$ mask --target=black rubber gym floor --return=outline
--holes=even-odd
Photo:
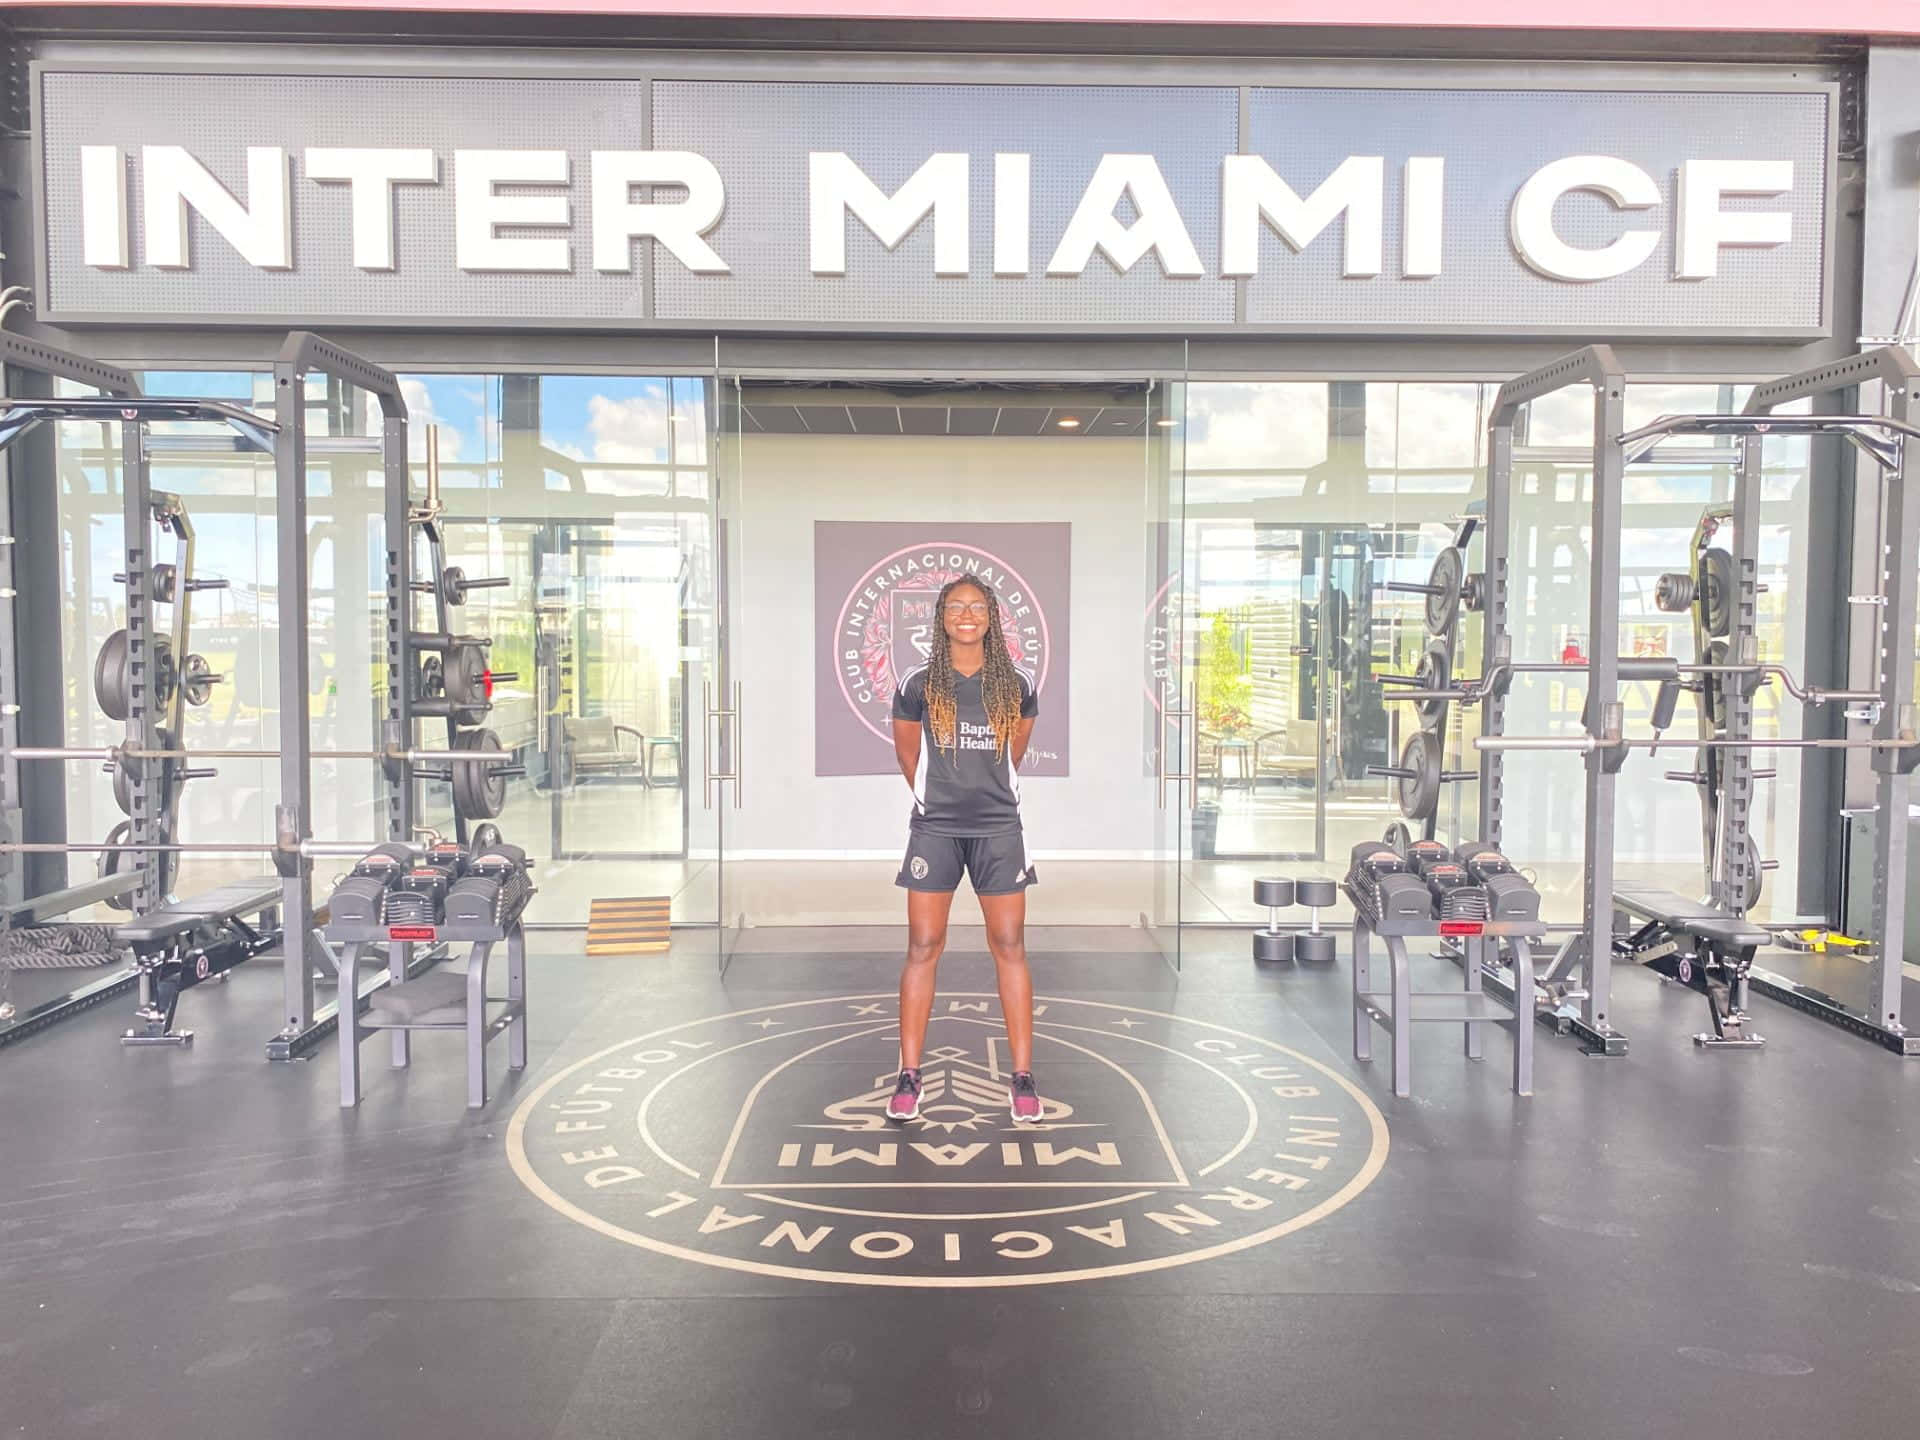
[[[1613,1010],[1633,1053],[1603,1061],[1541,1031],[1534,1098],[1509,1094],[1506,1033],[1489,1032],[1484,1063],[1466,1062],[1452,1027],[1421,1027],[1411,1101],[1392,1099],[1383,1061],[1352,1063],[1348,966],[1255,970],[1239,933],[1195,938],[1178,979],[1152,954],[1062,948],[1035,954],[1048,1127],[1014,1133],[998,1109],[990,961],[964,952],[947,957],[928,1064],[941,1074],[927,1123],[908,1133],[874,1123],[897,965],[892,953],[742,954],[721,982],[696,955],[594,959],[548,952],[531,962],[533,1062],[469,1115],[457,1037],[416,1036],[412,1071],[388,1071],[383,1038],[368,1041],[366,1103],[340,1113],[331,1043],[305,1064],[265,1064],[280,975],[270,960],[184,997],[191,1050],[122,1050],[120,1000],[0,1053],[0,1435],[595,1437],[670,1436],[1789,1436],[1894,1433],[1908,1420],[1920,1371],[1920,1065],[1756,1001],[1763,1053],[1700,1054],[1705,1001],[1642,971],[1618,976]]]

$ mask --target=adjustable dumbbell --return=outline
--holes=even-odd
[[[1335,958],[1335,935],[1330,931],[1322,931],[1319,911],[1334,904],[1338,894],[1338,884],[1332,879],[1317,877],[1298,880],[1294,887],[1295,900],[1311,910],[1311,927],[1294,935],[1294,953],[1297,960],[1329,962]]]
[[[1261,878],[1254,882],[1254,902],[1269,909],[1268,928],[1254,931],[1254,958],[1259,962],[1283,963],[1293,961],[1295,952],[1294,933],[1279,929],[1278,910],[1292,905],[1295,900],[1295,883],[1288,878]]]

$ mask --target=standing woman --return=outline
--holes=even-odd
[[[900,683],[891,708],[896,755],[915,798],[907,854],[896,883],[908,891],[909,948],[900,986],[901,1071],[886,1113],[898,1121],[919,1115],[922,1052],[935,993],[936,967],[945,945],[950,908],[963,871],[980,899],[1012,1056],[1008,1104],[1015,1123],[1038,1122],[1042,1109],[1032,1074],[1032,990],[1024,940],[1025,890],[1038,879],[1027,858],[1019,811],[1019,771],[1039,708],[1031,680],[1013,664],[992,587],[970,577],[949,582],[939,593],[930,662]]]

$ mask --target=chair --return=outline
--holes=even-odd
[[[647,767],[645,751],[646,737],[635,728],[617,724],[608,716],[565,717],[565,729],[573,774],[577,779],[596,774],[645,776]],[[630,737],[632,744],[628,745],[625,737]]]

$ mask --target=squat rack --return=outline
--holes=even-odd
[[[1713,903],[1735,914],[1754,880],[1749,835],[1754,748],[1866,749],[1878,779],[1872,1013],[1857,1012],[1827,994],[1756,966],[1749,974],[1751,988],[1900,1053],[1920,1055],[1920,1036],[1909,1036],[1901,1017],[1902,963],[1908,906],[1906,860],[1912,772],[1920,762],[1914,707],[1912,642],[1920,577],[1920,498],[1907,493],[1907,441],[1920,436],[1915,416],[1920,367],[1903,347],[1881,348],[1757,386],[1740,415],[1669,415],[1630,433],[1622,430],[1623,378],[1606,347],[1592,347],[1501,388],[1490,425],[1487,644],[1485,674],[1456,693],[1462,699],[1486,699],[1488,721],[1475,745],[1482,751],[1482,838],[1498,844],[1500,757],[1507,750],[1572,750],[1587,756],[1583,926],[1542,979],[1548,985],[1565,978],[1577,958],[1585,992],[1575,1029],[1591,1042],[1604,1019],[1611,974],[1614,778],[1633,748],[1720,748],[1724,789],[1710,890]],[[1888,483],[1879,595],[1865,598],[1882,609],[1874,686],[1836,691],[1797,685],[1780,667],[1760,664],[1757,650],[1758,530],[1764,439],[1781,434],[1842,436],[1873,461]],[[1504,681],[1494,661],[1505,660],[1505,587],[1504,522],[1512,469],[1512,423],[1519,404],[1584,379],[1595,386],[1594,516],[1590,576],[1591,656],[1587,665],[1508,666],[1512,669],[1585,670],[1589,676],[1584,737],[1512,737],[1504,735]],[[1620,500],[1625,466],[1655,456],[1660,439],[1687,434],[1731,437],[1735,441],[1734,576],[1727,666],[1625,661],[1617,656]],[[1754,739],[1750,688],[1737,682],[1724,685],[1729,731],[1722,741],[1627,737],[1615,687],[1621,678],[1649,678],[1677,687],[1679,676],[1714,671],[1763,679],[1779,674],[1794,697],[1810,704],[1863,701],[1872,705],[1872,738]],[[1884,414],[1779,415],[1782,404],[1871,382],[1885,388]],[[1683,451],[1659,457],[1697,461],[1721,458]],[[1550,997],[1541,1018],[1553,1018]]]
[[[57,747],[24,750],[18,743],[12,655],[0,667],[0,875],[10,887],[0,926],[53,918],[107,898],[131,894],[136,914],[146,914],[164,903],[169,858],[176,853],[268,853],[281,875],[285,934],[284,1024],[266,1046],[269,1059],[292,1059],[306,1052],[336,1027],[339,1004],[314,1005],[313,966],[334,964],[314,925],[311,858],[365,847],[313,840],[308,632],[307,466],[310,453],[378,455],[384,472],[389,694],[384,746],[364,754],[381,759],[388,782],[386,838],[412,843],[421,762],[504,764],[510,757],[414,750],[407,634],[412,578],[412,527],[426,517],[410,505],[406,408],[396,376],[311,332],[290,333],[273,363],[275,412],[271,418],[225,401],[143,395],[133,374],[10,332],[0,332],[0,363],[104,391],[89,397],[0,397],[0,451],[43,422],[78,419],[120,422],[129,694],[125,743],[105,752],[131,779],[128,840],[103,846],[22,842],[18,837],[21,760],[98,760],[100,750]],[[175,517],[182,543],[192,543],[176,498],[152,491],[148,461],[153,451],[206,446],[205,439],[147,434],[155,419],[208,421],[227,425],[234,449],[275,456],[281,700],[278,749],[218,753],[280,758],[281,794],[273,843],[180,845],[171,831],[178,784],[165,781],[162,759],[185,758],[177,715],[169,744],[161,745],[155,688],[151,523]],[[309,436],[304,381],[315,372],[377,396],[384,420],[378,436]],[[117,874],[25,901],[12,867],[14,853],[112,852],[130,863]],[[2,1044],[132,988],[139,972],[129,968],[47,1004],[0,1032]],[[440,956],[437,947],[396,946],[388,973],[372,976],[355,1000],[362,1006],[375,988],[419,973]],[[0,589],[13,590],[12,536],[0,545]],[[186,620],[184,587],[176,596],[176,632]]]

